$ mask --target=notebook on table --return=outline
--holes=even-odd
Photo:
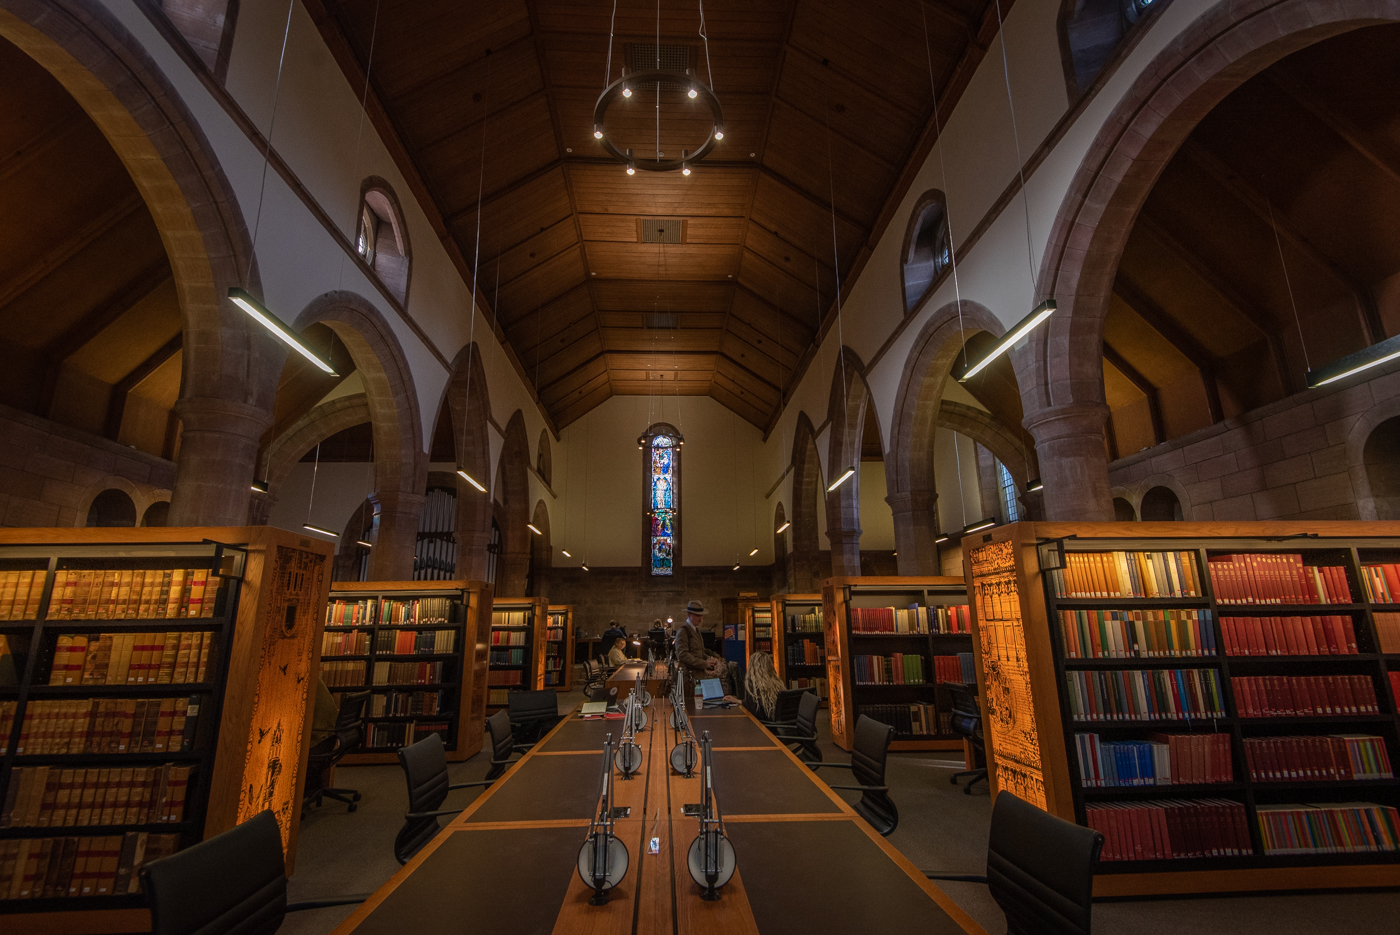
[[[605,701],[594,701],[592,702],[585,702],[582,706],[580,713],[580,717],[600,717],[606,714],[608,703]]]

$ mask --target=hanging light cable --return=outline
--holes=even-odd
[[[469,411],[471,405],[470,388],[473,372],[476,368],[470,350],[474,345],[474,332],[478,310],[477,297],[480,272],[479,266],[480,252],[481,218],[483,212],[484,172],[486,158],[487,102],[487,91],[482,91],[482,134],[479,173],[478,198],[476,208],[476,232],[472,270],[472,281],[467,367],[464,396],[465,402],[464,408]],[[460,464],[455,472],[478,491],[484,493],[487,489]],[[487,64],[485,85],[489,88],[491,50],[486,49]],[[489,450],[486,464],[489,471]],[[489,413],[484,413],[483,420],[489,417]],[[478,347],[476,356],[480,357],[480,351]]]
[[[838,335],[837,352],[841,375],[842,393],[842,411],[843,423],[842,444],[843,448],[851,443],[849,436],[849,415],[848,382],[845,365],[840,276],[840,267],[834,196],[834,175],[829,118],[829,114],[824,113],[827,140],[829,187],[832,231],[835,286],[835,300],[837,313]],[[856,470],[853,462],[844,471],[827,489],[828,493],[833,492],[854,475]]]
[[[313,478],[308,502],[307,519],[302,528],[336,539],[340,538],[339,534],[331,530],[312,524],[311,519],[319,467],[319,454],[321,443],[317,442],[316,451],[313,469]]]

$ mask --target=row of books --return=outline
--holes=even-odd
[[[450,598],[435,597],[410,599],[366,598],[353,600],[335,599],[327,604],[326,624],[336,626],[357,625],[412,626],[429,626],[450,624],[453,607],[460,602]]]
[[[321,653],[323,657],[342,655],[367,655],[369,651],[369,643],[370,631],[366,630],[336,631],[327,629],[323,633],[322,648]]]
[[[796,633],[823,633],[822,615],[820,609],[808,614],[787,614],[787,632]]]
[[[1251,781],[1260,782],[1304,781],[1309,782],[1390,779],[1393,775],[1384,738],[1372,735],[1249,737],[1244,739],[1244,750]]]
[[[187,789],[192,767],[168,764],[154,767],[66,769],[54,766],[17,767],[12,770],[0,817],[0,828],[46,828],[177,823],[183,821]]]
[[[18,702],[13,700],[7,701],[0,700],[0,755],[6,755],[10,752],[9,743],[17,710]]]
[[[440,654],[455,652],[455,630],[423,630],[398,629],[378,631],[375,640],[375,653],[410,654]]]
[[[200,703],[197,697],[191,698],[33,700],[28,702],[15,753],[25,755],[172,753],[192,749]]]
[[[1388,672],[1388,675],[1392,690],[1392,697],[1400,700],[1400,671],[1393,670]]]
[[[372,748],[397,748],[407,746],[434,733],[439,734],[447,744],[449,732],[449,723],[439,721],[427,722],[382,722],[369,724],[368,746]]]
[[[880,722],[894,727],[897,735],[935,736],[951,734],[950,713],[939,711],[933,703],[920,702],[907,704],[892,704],[860,705],[860,713]]]
[[[1077,721],[1176,720],[1205,717],[1223,717],[1225,708],[1218,673],[1213,669],[1175,669],[1094,671],[1072,671],[1065,673],[1072,718]]]
[[[558,672],[563,670],[563,657],[556,654],[551,655],[547,655],[545,659],[545,672]]]
[[[923,657],[917,654],[894,653],[888,656],[874,655],[856,655],[852,657],[854,680],[857,685],[891,684],[925,684]]]
[[[434,715],[442,713],[443,692],[435,691],[415,691],[413,692],[398,692],[374,693],[371,697],[369,717],[392,717],[422,715]]]
[[[8,635],[0,634],[0,688],[13,687],[18,686],[18,675],[22,668],[22,664],[17,668],[15,657],[12,652]]]
[[[1367,601],[1371,603],[1400,603],[1400,564],[1394,563],[1379,563],[1361,565],[1361,585]]]
[[[142,633],[132,632],[62,635],[58,636],[48,685],[101,684],[178,684],[204,682],[208,675],[215,633],[209,631],[172,631]]]
[[[1400,613],[1380,612],[1374,612],[1372,616],[1375,624],[1380,651],[1384,653],[1400,653]]]
[[[1208,565],[1212,588],[1217,604],[1310,604],[1351,603],[1352,597],[1345,567],[1306,565],[1300,553],[1243,553],[1210,556]]]
[[[1058,613],[1066,658],[1191,657],[1214,656],[1217,652],[1210,611],[1193,609],[1095,609],[1091,610],[1062,610]]]
[[[544,686],[551,687],[562,684],[562,671],[552,671],[546,670],[544,677]]]
[[[1078,755],[1081,786],[1091,788],[1232,782],[1234,777],[1229,733],[1150,734],[1147,740],[1104,741],[1094,733],[1076,733],[1075,739]]]
[[[1066,568],[1047,572],[1055,595],[1062,598],[1129,598],[1202,597],[1194,552],[1187,551],[1155,552],[1133,551],[1112,551],[1108,552],[1065,552]]]
[[[786,661],[788,665],[823,665],[825,661],[825,646],[817,640],[799,639],[788,643],[786,647]]]
[[[829,698],[828,685],[828,679],[820,678],[792,678],[788,680],[788,688],[793,689],[801,689],[815,691],[820,699]]]
[[[384,685],[417,684],[422,685],[437,684],[443,682],[444,662],[397,662],[375,661],[373,672],[373,685]]]
[[[521,665],[524,661],[524,648],[516,648],[518,649],[498,650],[494,650],[490,651],[488,661],[490,665]]]
[[[50,620],[209,618],[214,615],[221,578],[208,569],[92,570],[71,569],[56,571],[46,616]]]
[[[967,652],[954,655],[939,655],[933,657],[935,680],[941,682],[972,684],[976,682],[976,675],[972,652]]]
[[[179,849],[180,835],[143,832],[129,832],[122,835],[85,837],[57,837],[0,841],[0,900],[126,895],[140,893],[138,870],[146,863],[174,853]]]
[[[0,572],[0,620],[30,620],[37,619],[46,577],[46,570],[32,570],[28,571],[10,571]]]
[[[1127,861],[1239,856],[1253,854],[1245,807],[1239,802],[1223,799],[1185,799],[1093,804],[1086,806],[1086,824],[1104,835],[1105,840],[1100,859],[1104,861]]]
[[[886,607],[866,608],[850,608],[851,628],[856,633],[926,633],[950,634],[971,632],[971,615],[969,605],[944,605],[929,607],[912,604],[905,608]]]
[[[510,686],[523,684],[523,670],[492,670],[487,672],[487,686]]]
[[[510,693],[510,689],[498,688],[500,689],[488,689],[488,706],[499,707],[504,707],[508,705],[508,697]]]
[[[1379,704],[1371,677],[1365,675],[1275,676],[1232,677],[1231,681],[1237,708],[1242,717],[1343,716],[1379,714]]]
[[[1256,807],[1265,854],[1280,855],[1382,852],[1400,850],[1400,813],[1395,808],[1371,803],[1358,802],[1319,805],[1309,804],[1289,804]]]
[[[329,688],[362,686],[365,681],[366,662],[362,661],[323,661],[321,665],[321,678]]]
[[[565,638],[565,629],[561,626],[552,626],[546,629],[546,640],[551,641],[563,641]]]
[[[528,633],[517,630],[491,630],[490,635],[490,644],[494,646],[509,645],[526,645]]]
[[[505,611],[501,610],[494,610],[492,614],[492,627],[524,627],[529,625],[530,611],[526,610]]]
[[[1255,617],[1222,617],[1220,623],[1226,654],[1233,656],[1307,655],[1351,655],[1359,653],[1352,618],[1346,615],[1323,616]]]

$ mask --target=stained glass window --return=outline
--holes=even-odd
[[[670,425],[656,424],[638,441],[644,456],[646,511],[646,533],[651,575],[672,575],[678,556],[679,508],[679,461],[682,438]]]

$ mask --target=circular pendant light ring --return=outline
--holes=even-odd
[[[721,103],[709,87],[688,73],[682,74],[675,71],[651,70],[626,74],[607,87],[599,96],[595,105],[594,118],[594,134],[606,152],[621,163],[639,169],[659,172],[679,170],[704,158],[713,148],[724,132],[724,119]],[[690,91],[696,92],[694,99],[707,105],[711,111],[713,119],[711,133],[697,150],[683,152],[682,158],[659,160],[639,160],[615,146],[604,129],[607,110],[614,100],[633,88],[662,82],[671,84],[688,81]]]

